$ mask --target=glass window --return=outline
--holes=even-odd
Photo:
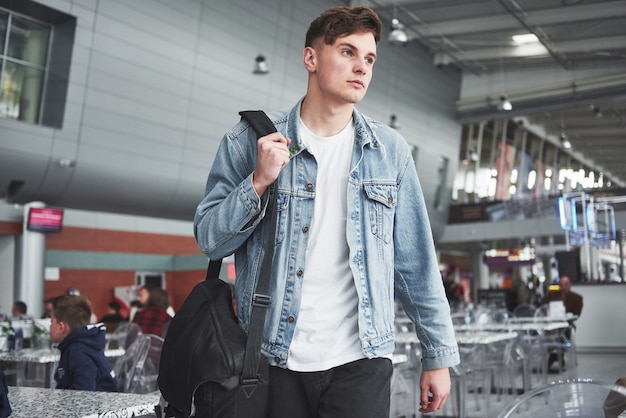
[[[0,118],[7,118],[62,129],[68,90],[70,68],[77,18],[33,1],[12,1],[0,0],[0,77]]]
[[[9,30],[9,40],[7,54],[9,57],[39,66],[45,66],[51,29],[50,27],[19,17],[13,16]]]
[[[4,54],[4,50],[6,38],[6,33],[8,25],[8,13],[4,12],[5,11],[0,10],[0,54]]]
[[[49,44],[52,28],[48,26],[15,14],[10,14],[4,10],[0,10],[0,37],[2,54],[0,54],[0,117],[19,120],[35,124],[39,123],[47,60]]]
[[[40,102],[43,83],[44,71],[7,61],[2,72],[2,81],[0,93],[0,115],[7,118],[21,120],[32,123],[37,123],[39,114]]]

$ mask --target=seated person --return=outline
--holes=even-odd
[[[101,322],[105,324],[108,332],[112,331],[116,328],[118,324],[127,320],[127,319],[123,317],[120,313],[121,307],[119,303],[115,301],[111,301],[107,307],[107,315],[101,318]]]
[[[105,328],[103,324],[89,325],[92,313],[90,304],[84,297],[75,295],[64,295],[54,299],[50,328],[50,340],[58,345],[61,355],[54,377],[57,384],[56,389],[65,389],[118,392],[117,381],[108,361],[104,355],[105,337]]]
[[[583,297],[579,294],[571,291],[571,282],[569,277],[564,275],[560,279],[559,284],[560,290],[557,292],[549,291],[541,302],[542,305],[554,301],[563,301],[566,313],[572,313],[573,315],[580,316],[583,308]]]
[[[53,299],[54,301],[55,297],[51,297],[44,300],[44,311],[41,317],[43,319],[51,318]]]
[[[551,291],[548,292],[541,302],[541,305],[548,304],[554,301],[562,301],[565,307],[566,313],[570,313],[579,317],[582,311],[583,305],[583,297],[577,293],[571,291],[571,279],[567,276],[563,275],[559,280],[559,292]],[[570,321],[570,327],[565,330],[564,335],[568,341],[572,341],[571,328],[575,329],[574,321]],[[552,352],[549,354],[548,367],[551,368],[558,359],[556,353]],[[561,369],[564,368],[565,362],[565,358],[563,355]]]
[[[151,289],[146,307],[134,315],[132,322],[137,323],[140,327],[143,334],[151,334],[159,336],[164,336],[164,330],[171,320],[173,318],[166,312],[169,305],[169,298],[167,293],[164,289],[158,288]]]
[[[150,289],[146,286],[142,286],[137,290],[136,299],[130,302],[129,321],[133,321],[135,314],[143,309],[148,305],[148,301],[150,293]]]
[[[16,301],[13,303],[12,310],[12,320],[32,319],[27,313],[27,306],[25,302],[21,301]]]

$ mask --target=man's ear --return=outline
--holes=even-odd
[[[317,55],[315,49],[311,47],[305,47],[302,54],[303,58],[303,64],[307,71],[311,73],[315,71],[317,60]]]

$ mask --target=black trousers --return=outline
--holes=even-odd
[[[359,360],[321,372],[296,372],[276,367],[270,367],[270,384],[269,417],[276,418],[388,418],[390,413],[390,385],[393,368],[391,360],[384,358]]]

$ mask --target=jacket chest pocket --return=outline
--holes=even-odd
[[[392,240],[393,232],[393,224],[395,212],[395,208],[397,204],[398,188],[396,184],[365,184],[364,188],[367,198],[366,209],[368,213],[370,224],[370,228],[373,235],[387,243]]]

